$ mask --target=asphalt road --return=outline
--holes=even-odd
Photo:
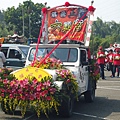
[[[80,99],[80,101],[75,103],[74,110],[72,117],[68,118],[63,118],[59,116],[58,116],[54,113],[50,114],[49,119],[50,120],[120,120],[120,78],[109,78],[110,72],[105,72],[106,78],[106,80],[102,80],[100,79],[97,84],[96,97],[95,101],[92,103],[86,103],[83,98],[82,96]],[[25,118],[22,118],[20,114],[20,111],[16,111],[14,115],[8,115],[4,114],[0,109],[0,120],[48,120],[44,115],[40,115],[42,116],[38,119],[36,115],[33,113],[28,112],[25,116]]]

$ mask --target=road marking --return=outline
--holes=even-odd
[[[98,81],[98,83],[101,82],[115,82],[113,83],[118,82],[119,84],[120,81],[112,81],[105,80],[101,81]]]
[[[111,119],[100,117],[93,115],[85,114],[81,113],[73,112],[73,114],[80,115],[88,117],[95,118],[103,120],[114,120],[112,119]]]
[[[34,116],[36,115],[34,114],[22,120],[28,120],[28,119],[33,117]]]
[[[120,88],[120,86],[102,86],[103,87],[115,88]],[[101,86],[97,86],[100,87],[101,87]]]
[[[102,87],[98,86],[97,88],[102,89],[115,90],[119,91],[120,89],[107,87]]]

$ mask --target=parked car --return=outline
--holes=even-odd
[[[6,63],[3,65],[10,68],[13,68],[14,70],[19,69],[25,66],[25,63],[29,48],[29,46],[28,45],[14,44],[2,44],[2,51],[4,52],[6,59]]]

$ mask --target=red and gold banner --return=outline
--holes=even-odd
[[[83,20],[79,21],[80,18],[85,14],[87,10],[86,9],[81,7],[77,7],[73,8],[72,7],[70,8],[54,8],[47,11],[48,13],[47,12],[48,22],[48,40],[50,41],[59,40],[61,39],[63,35],[65,35],[67,31],[69,31],[76,23],[76,25],[69,35],[68,34],[67,39],[74,40],[84,41],[84,36],[86,28],[87,22],[87,18],[86,16]]]

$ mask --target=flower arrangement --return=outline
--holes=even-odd
[[[97,61],[92,60],[90,68],[90,75],[92,78],[92,79],[97,81],[98,79],[99,81],[100,75],[100,70],[99,65],[95,62]]]
[[[8,107],[4,108],[7,110],[10,109],[11,111],[17,107],[19,107],[21,109],[21,113],[23,117],[26,112],[27,108],[33,107],[37,113],[38,117],[39,117],[41,112],[45,113],[46,117],[47,116],[47,112],[52,108],[54,108],[58,114],[58,109],[56,108],[60,105],[59,102],[58,96],[59,91],[57,87],[53,82],[53,80],[49,77],[45,77],[45,78],[40,81],[39,81],[35,78],[29,79],[27,78],[23,80],[19,80],[21,81],[15,79],[11,81],[7,80],[9,79],[4,79],[3,82],[4,87],[0,88],[0,90],[1,100],[4,101],[5,104],[7,100],[7,104],[5,105],[6,107],[8,103],[9,108]]]
[[[56,70],[57,76],[57,80],[60,81],[64,81],[64,86],[66,86],[62,89],[68,89],[64,91],[68,91],[67,90],[70,92],[77,95],[78,88],[78,84],[75,77],[70,71],[71,70],[65,69],[59,69],[61,70]]]
[[[77,95],[78,85],[75,77],[69,70],[64,68],[61,61],[54,58],[47,58],[41,65],[40,63],[43,58],[39,58],[41,59],[36,61],[31,65],[34,67],[38,67],[45,69],[55,69],[56,71],[57,77],[57,81],[65,81],[63,82],[64,86],[63,91],[65,91],[63,94],[60,90],[59,90],[57,86],[54,82],[52,78],[52,77],[47,76],[43,78],[39,81],[34,77],[28,77],[28,75],[25,79],[21,80],[16,79],[13,75],[13,79],[9,79],[10,74],[8,72],[7,75],[9,77],[5,78],[4,76],[4,72],[2,72],[1,84],[0,91],[0,100],[3,104],[4,102],[4,107],[5,111],[9,111],[13,112],[16,108],[17,107],[19,107],[21,111],[23,118],[28,108],[33,108],[36,112],[39,118],[40,116],[40,114],[43,113],[48,117],[47,113],[53,109],[55,109],[55,110],[58,115],[58,107],[60,106],[62,97],[67,95],[67,92]]]
[[[63,68],[62,63],[61,61],[54,58],[49,58],[49,57],[44,60],[44,62],[43,59],[45,58],[39,57],[39,59],[35,60],[37,61],[32,62],[31,66],[33,67],[37,67],[45,69],[59,69]],[[44,63],[40,64],[40,63],[42,60],[43,62]]]
[[[12,74],[11,76],[10,73],[14,70],[11,68],[0,68],[0,79],[5,79],[5,78],[12,79]],[[11,77],[11,78],[10,78],[10,77]]]

